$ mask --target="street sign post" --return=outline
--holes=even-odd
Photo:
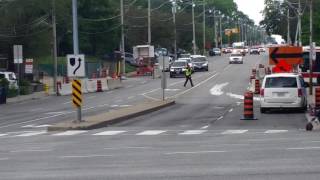
[[[19,86],[20,82],[21,75],[20,73],[21,69],[20,68],[20,64],[23,63],[23,46],[21,45],[15,45],[13,46],[14,60],[14,64],[17,64],[17,69],[18,77],[17,81],[18,85],[17,91],[18,93],[18,97],[20,94],[20,84]]]
[[[67,55],[67,65],[68,77],[85,77],[85,59],[84,55]]]

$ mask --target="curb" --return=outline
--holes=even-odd
[[[106,113],[100,114],[94,116],[86,117],[87,121],[86,121],[79,123],[73,123],[72,120],[67,121],[56,124],[47,128],[48,131],[55,131],[78,130],[89,130],[101,128],[106,127],[113,124],[122,122],[130,119],[150,113],[161,109],[175,104],[175,101],[168,100],[164,102],[160,101],[155,101],[147,103],[143,103],[130,107],[112,111]],[[140,110],[139,107],[143,107]]]

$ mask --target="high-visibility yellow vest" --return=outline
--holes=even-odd
[[[192,72],[191,68],[186,68],[185,75],[187,76],[191,76]]]

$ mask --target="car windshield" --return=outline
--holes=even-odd
[[[231,54],[231,57],[236,57],[243,56],[241,54]]]
[[[213,51],[220,51],[220,49],[218,48],[214,48]]]
[[[206,62],[206,58],[202,57],[196,57],[198,58],[194,58],[193,57],[192,62]]]
[[[265,88],[297,88],[297,81],[296,77],[270,77],[266,79]]]
[[[186,62],[175,62],[171,65],[174,66],[186,66]]]

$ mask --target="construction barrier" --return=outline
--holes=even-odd
[[[102,87],[102,85],[101,80],[97,80],[97,92],[103,92]]]
[[[107,81],[108,87],[110,90],[113,89],[117,89],[122,87],[122,84],[120,79],[108,79]]]
[[[255,94],[260,94],[260,80],[259,79],[255,79]]]
[[[244,95],[244,111],[243,118],[240,120],[257,120],[254,116],[254,110],[253,106],[254,108],[253,101],[254,103],[253,98],[253,93],[251,91],[247,91]]]
[[[315,88],[315,109],[320,109],[320,88]]]

